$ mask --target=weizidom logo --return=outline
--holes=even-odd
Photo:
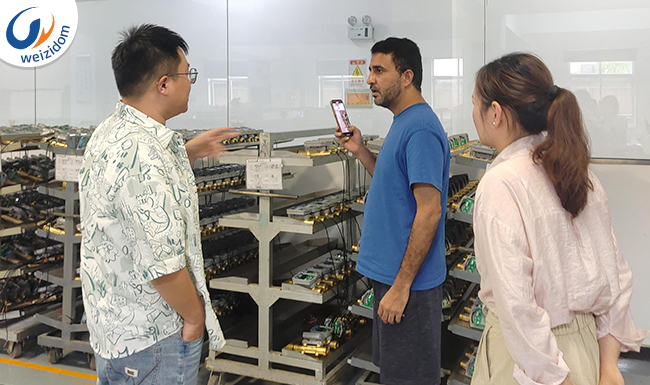
[[[18,1],[1,1],[0,6],[0,46],[0,59],[12,65],[31,68],[46,65],[60,58],[71,45],[77,31],[78,14],[75,0],[20,0]]]

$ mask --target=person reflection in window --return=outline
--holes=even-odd
[[[601,123],[602,131],[609,148],[609,155],[613,157],[622,157],[626,155],[627,145],[627,119],[619,114],[619,103],[617,98],[612,95],[607,95],[600,101],[599,105],[602,118]]]

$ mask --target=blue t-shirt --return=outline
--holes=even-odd
[[[438,286],[443,283],[446,277],[445,247],[444,247],[446,207],[448,191],[450,154],[447,137],[438,118],[429,105],[425,103],[420,103],[411,106],[395,116],[391,127],[378,156],[366,203],[357,271],[373,280],[389,285],[394,283],[405,254],[417,208],[417,204],[412,189],[413,183],[429,183],[440,191],[442,212],[432,245],[412,285],[411,290],[427,290]]]

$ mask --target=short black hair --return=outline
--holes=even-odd
[[[414,72],[413,83],[417,90],[421,92],[421,87],[423,75],[422,64],[422,58],[417,44],[408,38],[399,38],[391,37],[376,43],[371,50],[372,54],[378,53],[391,54],[396,68],[400,74],[409,69]]]
[[[112,66],[118,90],[122,97],[139,97],[146,91],[144,85],[153,78],[176,71],[181,59],[178,53],[179,48],[187,55],[189,48],[183,37],[165,27],[149,24],[132,27],[122,33],[122,39],[113,51],[112,56]]]

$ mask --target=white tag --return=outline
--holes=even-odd
[[[139,377],[138,376],[138,371],[137,369],[133,369],[131,368],[125,367],[125,373],[129,376],[135,378]]]
[[[79,182],[79,171],[82,165],[83,161],[83,156],[69,155],[57,155],[55,159],[55,180],[62,181]]]
[[[248,190],[283,190],[282,167],[282,159],[248,159],[246,165],[246,185]]]

